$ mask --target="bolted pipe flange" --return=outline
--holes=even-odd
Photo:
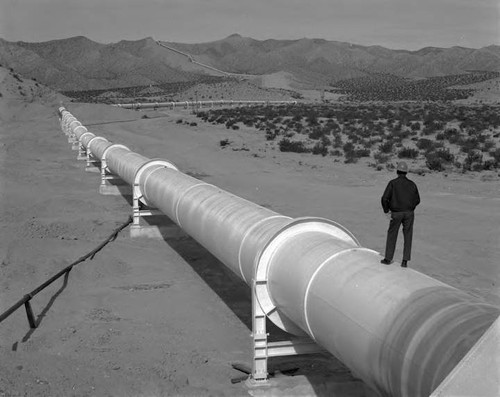
[[[133,190],[133,198],[139,200],[146,205],[148,205],[143,195],[140,184],[140,179],[144,172],[149,168],[156,165],[162,166],[158,168],[166,168],[173,169],[178,171],[178,168],[172,163],[166,160],[160,159],[153,159],[148,161],[140,166],[136,173],[134,177]]]
[[[344,227],[336,222],[324,218],[310,217],[303,217],[295,219],[286,225],[281,229],[269,240],[256,257],[255,274],[255,292],[257,300],[262,309],[268,318],[276,325],[287,332],[299,336],[303,336],[307,334],[293,322],[277,310],[276,306],[272,299],[269,289],[268,280],[269,269],[272,264],[273,257],[277,250],[285,244],[289,238],[298,234],[309,232],[313,231],[326,234],[338,239],[354,244],[357,248],[361,246],[352,233]]]

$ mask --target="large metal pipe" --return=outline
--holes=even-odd
[[[272,105],[277,105],[296,104],[298,101],[278,101],[280,100],[272,101],[242,100],[221,100],[219,101],[195,101],[173,102],[165,102],[135,103],[115,104],[114,106],[130,109],[153,109],[165,107],[171,108],[180,107],[189,108],[187,107],[198,108],[218,105],[219,106],[239,106]]]
[[[358,376],[383,395],[416,397],[427,396],[434,390],[500,314],[500,309],[412,269],[380,265],[381,254],[361,246],[350,232],[334,222],[316,218],[291,219],[170,168],[152,166],[141,171],[139,185],[145,200],[158,208],[251,286],[253,280],[266,280],[255,287],[259,302],[269,319],[288,332],[298,335],[306,334],[342,361]],[[109,168],[130,183],[132,174],[147,165],[148,159],[108,142],[96,136],[89,144],[95,157],[101,158],[108,148],[109,154]],[[61,125],[65,126],[72,114],[60,107]]]

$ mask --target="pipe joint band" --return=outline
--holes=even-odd
[[[333,221],[324,218],[308,217],[295,219],[286,225],[275,234],[267,243],[258,255],[256,259],[255,274],[255,293],[258,301],[262,309],[268,318],[276,325],[287,332],[296,335],[304,335],[304,332],[294,323],[278,311],[276,306],[273,300],[271,291],[269,290],[268,277],[275,253],[287,243],[291,237],[295,237],[296,235],[313,231],[327,234],[333,237],[353,244],[359,248],[360,244],[350,231],[341,225]]]
[[[91,132],[86,131],[88,132],[83,133],[80,137],[79,139],[80,143],[82,142],[85,136],[89,136],[91,135],[95,137],[95,134],[91,133],[93,132]],[[90,144],[90,142],[93,138],[89,141]]]
[[[130,151],[130,150],[127,146],[120,144],[113,144],[109,146],[103,151],[101,161],[105,162],[108,154],[111,151],[109,150],[120,148]]]
[[[73,129],[74,128],[82,126],[82,125],[79,121],[75,119],[76,120],[74,120],[69,123],[69,127],[72,131]],[[72,123],[73,124],[76,123],[77,123],[77,126],[76,127],[72,127]]]
[[[136,172],[134,177],[133,190],[133,196],[138,199],[146,205],[149,205],[144,197],[140,183],[140,180],[145,171],[149,168],[157,165],[162,166],[158,168],[167,168],[172,169],[178,171],[178,168],[172,163],[166,160],[160,159],[152,159],[141,165]]]
[[[92,153],[91,149],[89,148],[91,148],[91,144],[93,141],[102,140],[106,142],[109,142],[106,138],[98,136],[97,136],[93,138],[88,142],[87,147],[89,149],[89,153]]]
[[[81,135],[87,132],[88,132],[88,130],[85,126],[81,125],[78,126],[73,129],[74,134],[76,135],[78,130],[80,129],[84,129],[83,130],[80,134]]]

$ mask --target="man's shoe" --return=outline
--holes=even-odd
[[[402,267],[406,268],[407,266],[407,260],[403,260],[401,264],[401,268]]]
[[[386,265],[390,265],[392,262],[392,261],[385,258],[379,262]]]

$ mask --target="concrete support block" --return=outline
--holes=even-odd
[[[130,186],[125,184],[122,185],[102,184],[99,187],[99,193],[102,195],[114,195],[131,196],[132,194],[132,190]]]

